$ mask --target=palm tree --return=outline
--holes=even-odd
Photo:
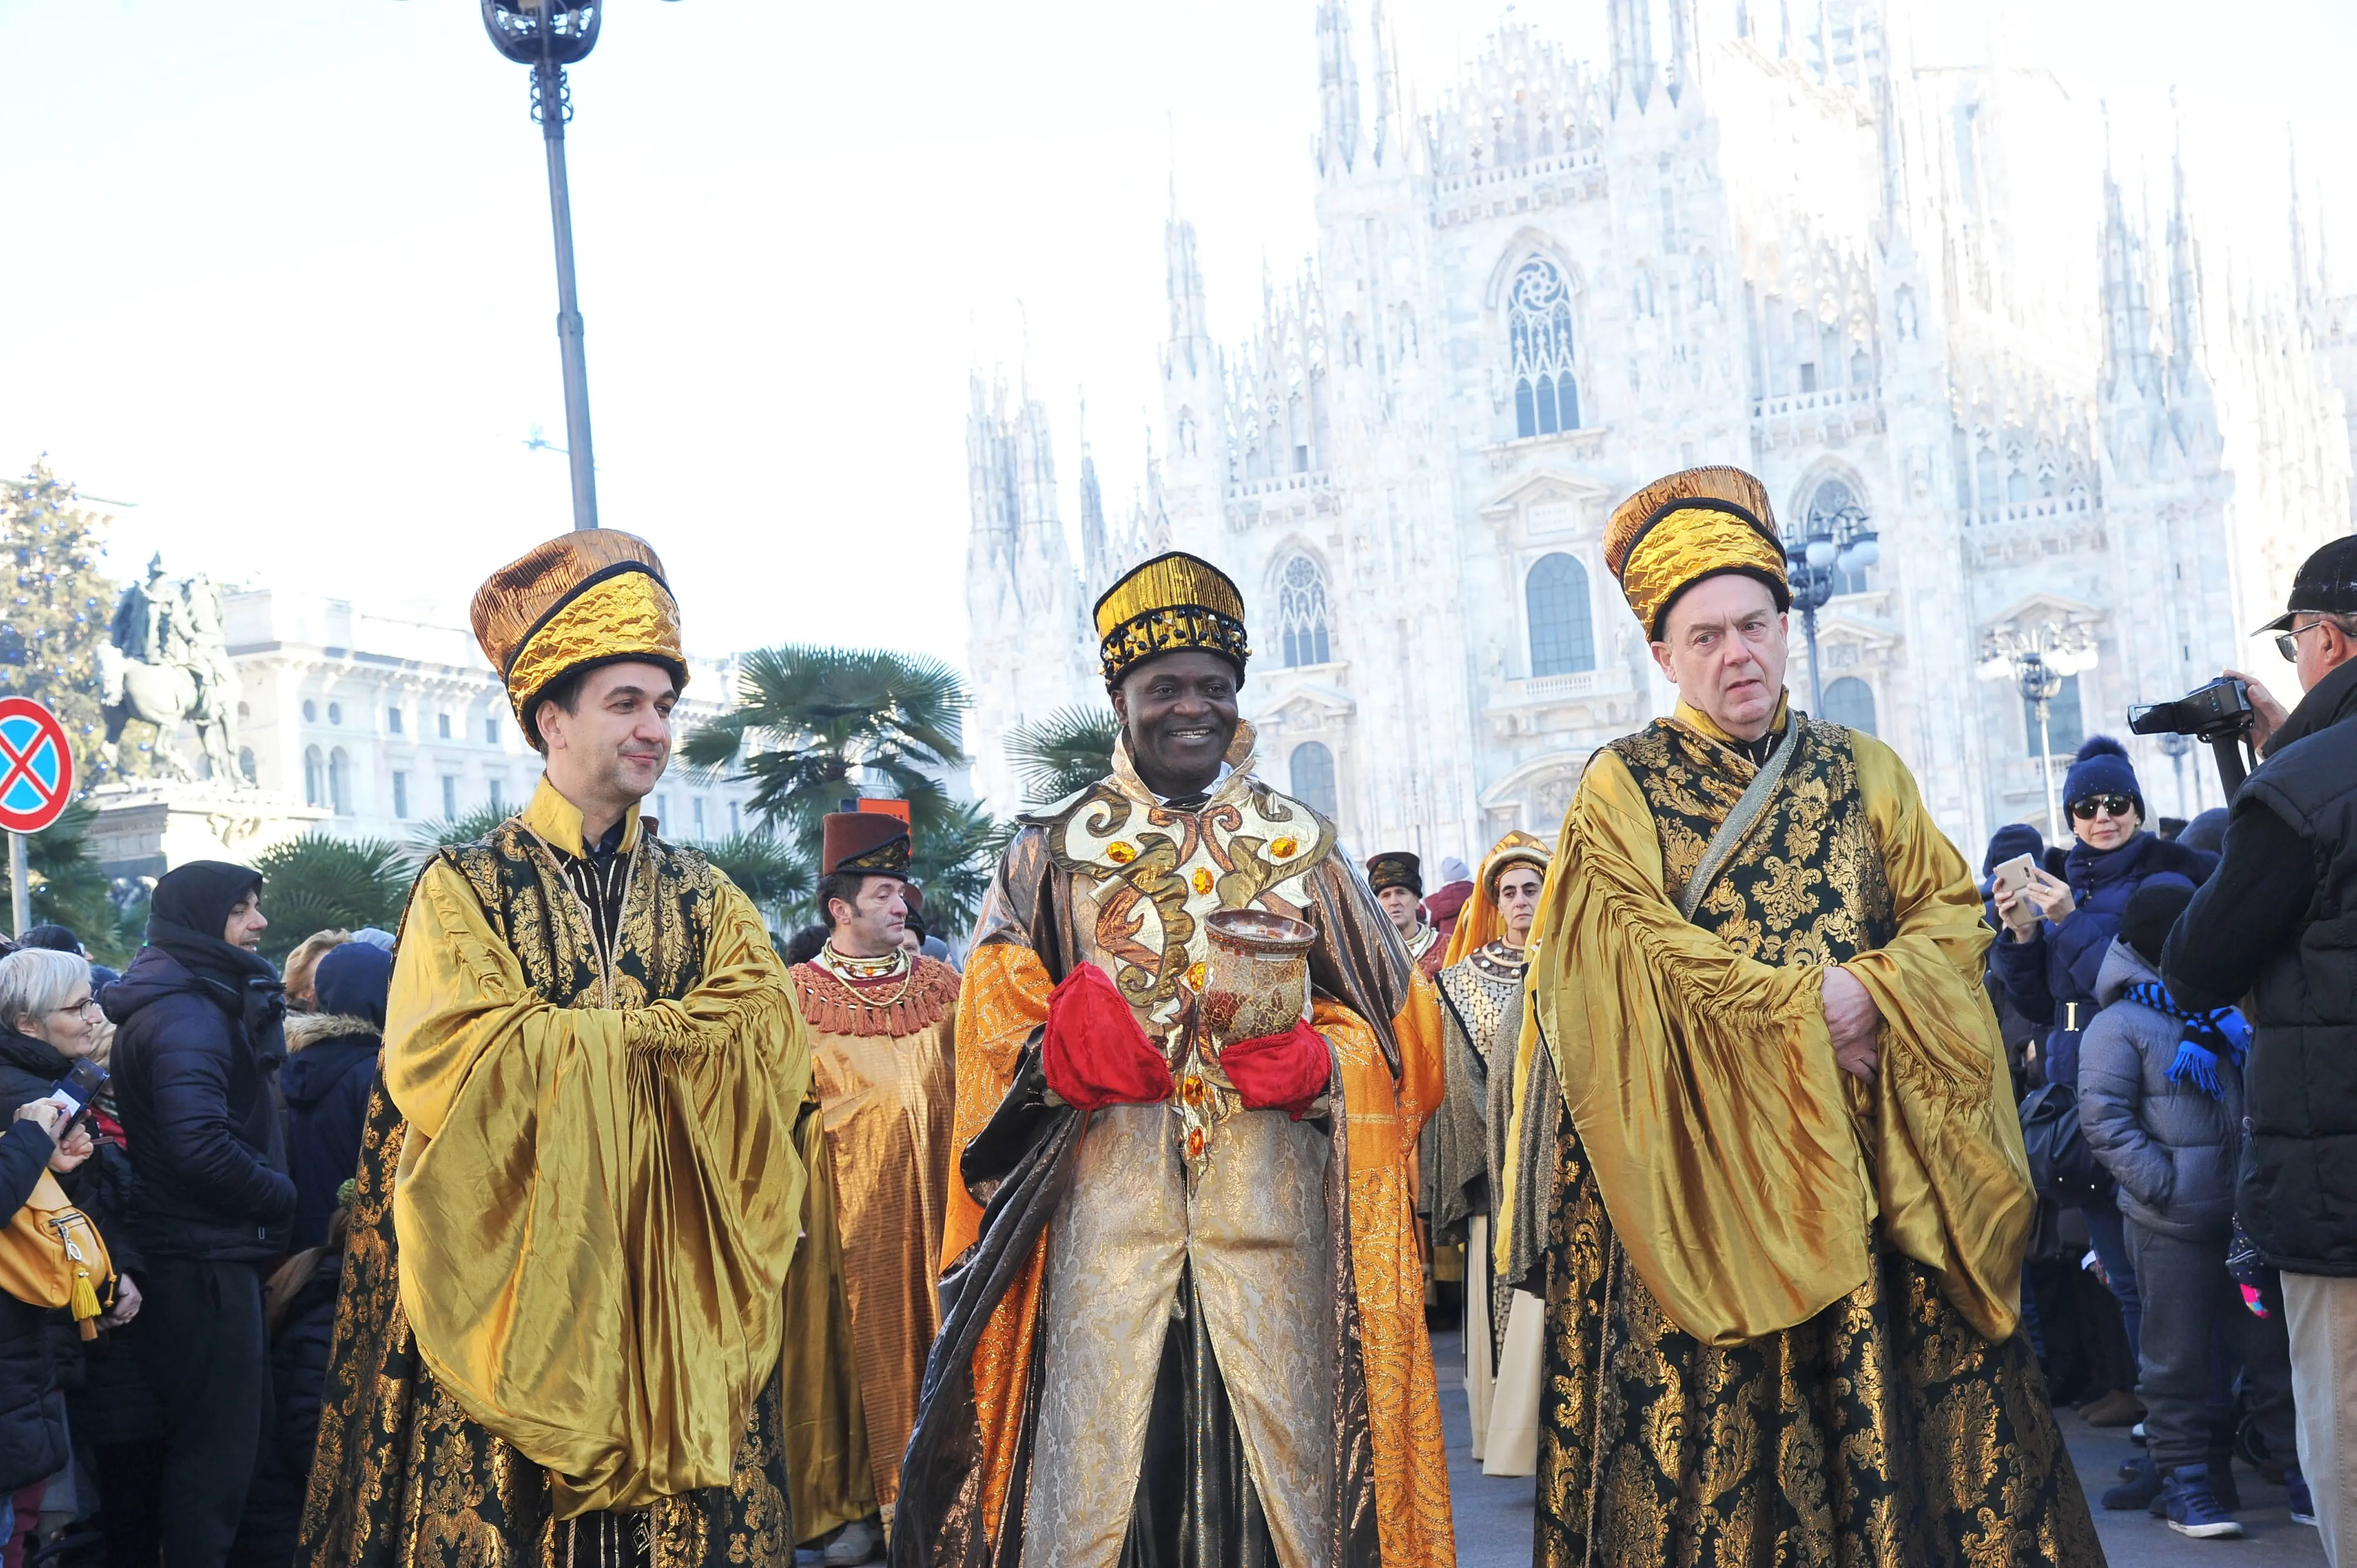
[[[414,874],[414,862],[402,847],[385,840],[349,840],[314,832],[270,849],[253,863],[265,880],[264,910],[271,921],[263,940],[263,954],[276,962],[309,934],[324,929],[394,928],[401,916]]]
[[[780,925],[805,910],[815,884],[812,862],[787,841],[764,831],[737,833],[720,841],[694,845],[745,894],[771,923]]]
[[[1039,806],[1056,802],[1093,784],[1111,773],[1113,751],[1120,731],[1119,720],[1109,709],[1078,706],[1058,709],[1038,723],[1015,725],[1005,745],[1007,756],[1021,778],[1028,802]]]
[[[975,804],[953,801],[927,834],[915,840],[909,875],[921,886],[927,929],[931,934],[944,936],[966,931],[972,924],[1009,834],[1006,825],[997,822]]]
[[[708,778],[724,772],[756,785],[750,807],[771,823],[814,839],[820,817],[861,793],[885,793],[906,799],[921,820],[948,804],[937,775],[965,764],[956,727],[970,701],[957,674],[938,660],[885,650],[787,645],[749,653],[740,664],[737,706],[687,736],[680,754],[694,776]]]
[[[465,845],[486,836],[511,813],[504,805],[485,804],[451,818],[431,820],[422,824],[409,838],[404,850],[412,863],[421,866],[439,849]]]

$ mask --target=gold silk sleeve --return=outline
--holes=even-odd
[[[1980,976],[1992,933],[1984,921],[1979,891],[1963,857],[1925,812],[1912,777],[1889,747],[1862,734],[1854,739],[1861,791],[1881,853],[1899,927],[1892,941],[1844,965],[1867,988],[1882,1015],[1878,1085],[1877,1184],[1889,1241],[1936,1273],[1948,1297],[1981,1334],[1996,1340],[2010,1335],[2018,1320],[2020,1261],[2035,1215],[2035,1201],[1998,1027]]]
[[[1666,895],[1655,827],[1638,786],[1615,754],[1604,750],[1593,757],[1567,814],[1540,914],[1544,934],[1532,969],[1538,1023],[1551,1045],[1575,1129],[1595,1172],[1616,1235],[1645,1283],[1681,1329],[1716,1346],[1736,1343],[1795,1326],[1846,1294],[1867,1278],[1874,1195],[1825,1028],[1817,972],[1761,965],[1681,917]]]
[[[559,1516],[638,1507],[695,1488],[729,1486],[732,1456],[756,1394],[779,1361],[783,1279],[797,1240],[805,1175],[791,1134],[811,1071],[805,1028],[759,917],[741,893],[721,878],[702,981],[685,998],[629,1010],[557,1007],[534,993],[459,872],[439,862],[421,875],[406,918],[387,1006],[385,1085],[408,1122],[393,1196],[402,1303],[427,1367],[467,1414],[550,1472]]]
[[[1398,1099],[1405,1122],[1404,1133],[1411,1144],[1438,1108],[1445,1085],[1440,1005],[1437,988],[1418,967],[1410,965],[1408,995],[1394,1020],[1394,1034],[1402,1058]]]

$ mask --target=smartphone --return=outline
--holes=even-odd
[[[2010,892],[2017,894],[2029,886],[2036,864],[2032,854],[2027,853],[1997,865],[1992,871],[1992,895]]]
[[[74,1063],[67,1075],[57,1082],[47,1098],[65,1108],[72,1118],[84,1112],[109,1079],[106,1070],[85,1058]]]

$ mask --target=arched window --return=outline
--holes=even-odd
[[[1836,535],[1842,527],[1845,514],[1854,514],[1854,521],[1863,521],[1863,507],[1849,486],[1840,478],[1829,478],[1822,482],[1811,496],[1808,507],[1809,532],[1813,534]],[[1831,593],[1835,596],[1867,592],[1870,587],[1869,568],[1844,571],[1837,566],[1831,574]]]
[[[1508,296],[1508,321],[1519,437],[1550,435],[1580,426],[1574,369],[1572,319],[1569,291],[1558,269],[1547,260],[1534,257],[1515,274]]]
[[[1278,596],[1278,618],[1281,630],[1283,664],[1288,668],[1330,661],[1326,589],[1322,575],[1315,562],[1306,555],[1297,555],[1287,562],[1280,579]]]
[[[1555,553],[1542,557],[1532,568],[1526,579],[1526,606],[1530,637],[1531,673],[1534,677],[1592,671],[1595,661],[1587,574],[1580,563],[1569,554]]]
[[[1824,689],[1824,719],[1871,736],[1878,734],[1876,703],[1872,688],[1864,681],[1856,677],[1843,677],[1827,683]]]
[[[336,815],[346,816],[354,814],[351,800],[351,767],[349,757],[343,748],[336,747],[330,755],[328,766],[328,803]]]
[[[1984,511],[1993,511],[2001,504],[1998,458],[1993,448],[1982,448],[1975,460],[1975,477],[1978,508]]]
[[[327,779],[323,755],[317,746],[306,747],[304,757],[304,787],[306,806],[319,807],[327,802]]]
[[[238,757],[238,767],[248,784],[258,784],[257,764],[254,751],[250,747],[241,747]]]
[[[1329,748],[1320,742],[1309,741],[1294,747],[1289,759],[1290,794],[1329,819],[1338,814],[1335,763]]]

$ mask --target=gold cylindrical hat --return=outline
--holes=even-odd
[[[1790,609],[1791,596],[1782,548],[1766,489],[1756,477],[1731,466],[1694,467],[1664,477],[1641,489],[1615,510],[1604,536],[1605,561],[1620,584],[1629,605],[1652,640],[1661,639],[1668,609],[1684,590],[1710,576],[1730,572],[1751,576],[1770,587],[1780,611]]]
[[[1242,596],[1232,581],[1210,563],[1183,552],[1171,552],[1133,567],[1099,599],[1094,607],[1095,628],[1101,639],[1101,674],[1111,690],[1135,667],[1162,654],[1192,650],[1211,652],[1233,663],[1240,685],[1250,651]]]
[[[533,699],[553,682],[575,671],[627,660],[643,660],[669,669],[679,690],[687,682],[679,610],[665,579],[659,556],[644,540],[618,530],[573,531],[548,541],[496,571],[478,589],[471,607],[472,626],[482,650],[501,678],[516,717],[535,745],[539,738],[530,714]]]

